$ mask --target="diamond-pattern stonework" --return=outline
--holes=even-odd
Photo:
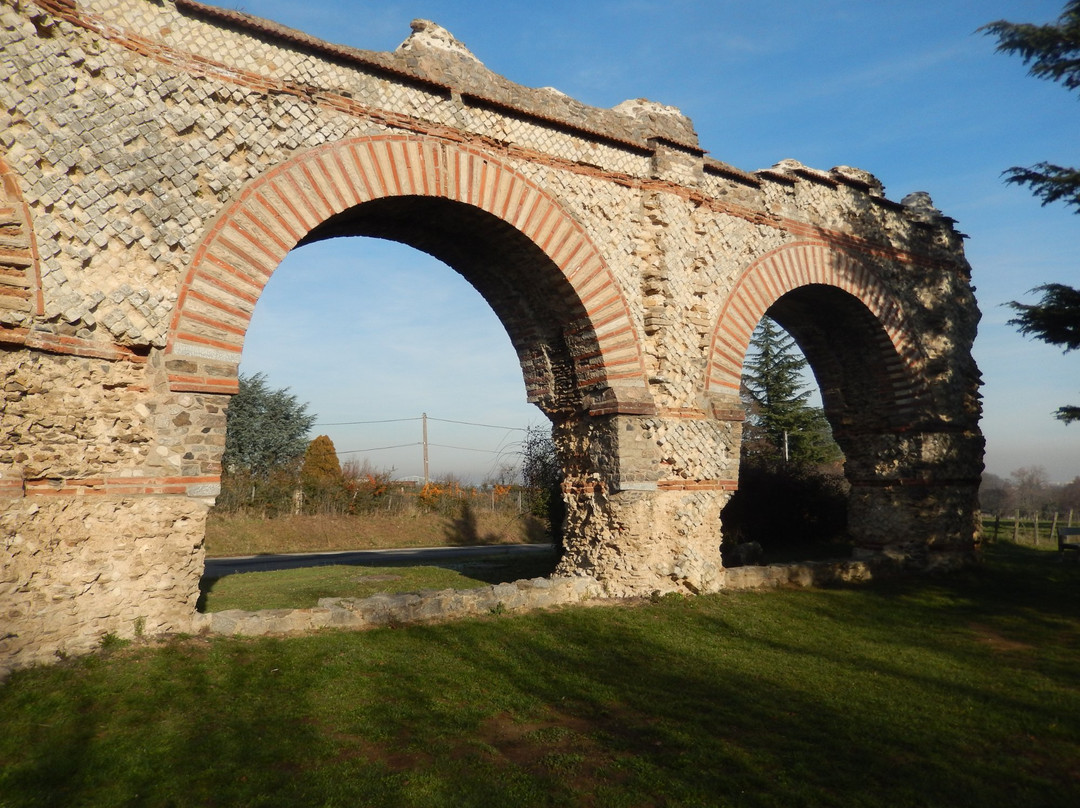
[[[550,415],[565,474],[566,546],[559,575],[592,583],[568,590],[618,596],[672,591],[703,592],[778,578],[723,569],[720,511],[738,484],[742,418],[738,379],[751,330],[766,311],[797,337],[814,367],[853,490],[848,519],[861,555],[930,569],[974,559],[980,463],[978,374],[970,353],[978,317],[960,236],[929,202],[893,203],[873,175],[856,168],[811,169],[790,159],[752,174],[705,156],[689,119],[670,107],[634,98],[608,110],[589,107],[555,90],[525,88],[491,72],[446,31],[422,19],[394,52],[378,53],[329,44],[243,13],[184,0],[3,0],[0,11],[0,537],[9,561],[0,571],[0,617],[15,629],[0,637],[0,671],[93,647],[105,632],[192,630],[202,556],[202,525],[218,488],[227,409],[245,333],[261,291],[285,254],[303,239],[355,235],[391,237],[443,258],[478,288],[506,328],[520,358],[528,396]]]

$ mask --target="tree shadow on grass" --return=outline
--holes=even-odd
[[[1012,802],[1067,804],[1080,793],[1068,750],[1076,747],[1075,696],[1069,693],[1066,663],[1075,666],[1076,596],[1068,598],[1063,612],[1074,621],[1051,632],[1038,607],[1049,608],[1080,569],[1010,550],[990,568],[944,576],[918,576],[829,591],[807,590],[671,599],[619,613],[599,609],[531,617],[532,623],[551,627],[516,636],[509,653],[482,631],[426,629],[427,645],[445,653],[440,670],[476,666],[471,675],[501,682],[486,693],[496,703],[474,732],[498,752],[494,758],[508,769],[539,779],[549,777],[563,804],[602,803],[604,790],[613,782],[643,802],[661,790],[670,804],[988,805]],[[1009,636],[1034,638],[1031,650],[988,644],[970,625],[974,618]],[[585,761],[568,780],[552,769],[552,751]],[[1032,687],[1001,688],[1001,668],[1033,680]],[[421,715],[384,716],[399,734],[414,729]],[[463,750],[458,741],[427,737],[425,749]],[[419,679],[398,692],[408,704]],[[571,747],[544,742],[556,733]],[[1017,578],[1001,604],[1003,582]],[[971,748],[991,750],[973,758]]]
[[[482,533],[479,527],[479,521],[475,509],[468,503],[463,503],[459,516],[447,520],[444,531],[448,544],[454,546],[478,546],[499,544],[503,542],[502,537],[493,531]]]
[[[443,531],[449,546],[482,546],[507,544],[505,537],[497,531],[481,531],[478,512],[468,503],[463,503],[459,515],[446,520]],[[552,536],[542,520],[528,513],[512,518],[524,520],[525,534],[530,543],[552,543]]]
[[[329,632],[303,638],[220,638],[131,651],[65,668],[20,672],[1,692],[0,791],[12,806],[64,804],[226,805],[230,804],[497,805],[933,805],[966,806],[1078,804],[1080,783],[1075,776],[1078,700],[1067,671],[1076,669],[1080,612],[1080,564],[1058,563],[1054,554],[1006,546],[989,549],[987,566],[949,575],[900,578],[829,589],[671,597],[629,608],[572,609],[361,633]],[[972,620],[1031,649],[992,646],[968,630]],[[35,712],[20,705],[32,697],[48,699]]]
[[[469,578],[491,584],[507,583],[519,580],[549,577],[553,572],[558,559],[553,551],[511,556],[489,556],[455,564],[451,567]]]

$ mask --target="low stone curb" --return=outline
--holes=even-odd
[[[773,588],[785,586],[810,587],[841,583],[865,582],[871,579],[879,565],[866,561],[845,560],[841,561],[823,561],[726,568],[723,589],[728,590],[739,590]]]
[[[506,612],[522,612],[601,599],[612,600],[597,580],[586,575],[522,580],[466,590],[426,590],[408,593],[382,593],[366,598],[321,598],[315,608],[249,611],[231,610],[195,615],[193,628],[196,632],[226,635],[257,636],[275,634],[297,634],[325,628],[367,629],[382,626],[437,622],[456,618]],[[902,572],[911,562],[881,554],[864,559],[832,560],[726,568],[720,590],[727,591],[820,586],[865,582],[874,578]],[[924,572],[951,571],[978,562],[973,554],[935,554],[919,566]]]
[[[876,578],[908,572],[939,573],[955,571],[981,563],[978,552],[942,552],[930,553],[920,558],[910,555],[882,552],[855,559],[840,559],[754,566],[726,567],[722,589],[729,590],[765,589],[787,586],[804,587],[866,582]]]
[[[576,576],[531,579],[465,590],[427,590],[409,593],[384,593],[365,598],[322,598],[315,608],[249,611],[231,610],[195,615],[194,630],[204,633],[253,636],[302,633],[323,628],[365,629],[388,625],[434,622],[454,618],[504,612],[519,612],[586,601],[603,596],[599,583],[591,577]]]

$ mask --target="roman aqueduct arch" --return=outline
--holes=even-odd
[[[0,532],[5,556],[0,582],[0,669],[91,648],[103,634],[191,630],[203,557],[203,525],[218,489],[228,397],[234,392],[246,328],[263,287],[284,256],[299,243],[345,235],[373,235],[405,242],[438,257],[469,279],[503,322],[521,361],[526,395],[550,416],[566,475],[567,549],[559,574],[592,577],[607,595],[720,590],[730,578],[720,559],[721,510],[737,487],[742,414],[737,385],[751,331],[766,312],[795,336],[814,367],[853,488],[848,517],[860,557],[923,568],[969,562],[977,551],[976,491],[982,456],[976,371],[970,351],[978,318],[960,236],[922,193],[891,202],[873,175],[844,166],[821,172],[789,160],[751,174],[705,156],[688,119],[672,108],[638,100],[607,110],[586,107],[552,90],[523,88],[493,74],[441,28],[419,20],[398,51],[376,53],[333,46],[257,18],[184,0],[10,0],[0,6],[0,35],[7,65],[0,93],[0,372],[6,404],[0,416]]]

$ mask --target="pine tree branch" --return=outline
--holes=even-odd
[[[1070,423],[1076,421],[1080,421],[1080,406],[1074,406],[1068,405],[1062,407],[1055,411],[1055,418],[1066,423]]]
[[[1025,64],[1031,64],[1029,73],[1033,76],[1061,83],[1069,90],[1080,88],[1080,0],[1070,0],[1066,4],[1062,14],[1054,24],[1040,25],[1025,23],[1012,23],[1000,20],[981,27],[979,31],[995,36],[998,40],[997,52],[1020,55]]]
[[[1060,166],[1043,161],[1031,167],[1013,167],[1004,172],[1008,183],[1029,186],[1035,196],[1041,199],[1044,206],[1060,200],[1080,214],[1080,169]]]
[[[1065,353],[1080,347],[1080,290],[1063,284],[1047,284],[1034,288],[1032,292],[1042,292],[1042,298],[1037,304],[1023,304],[1014,300],[1006,305],[1018,312],[1017,316],[1009,320],[1008,324],[1016,327],[1022,333],[1053,345],[1063,346]]]

